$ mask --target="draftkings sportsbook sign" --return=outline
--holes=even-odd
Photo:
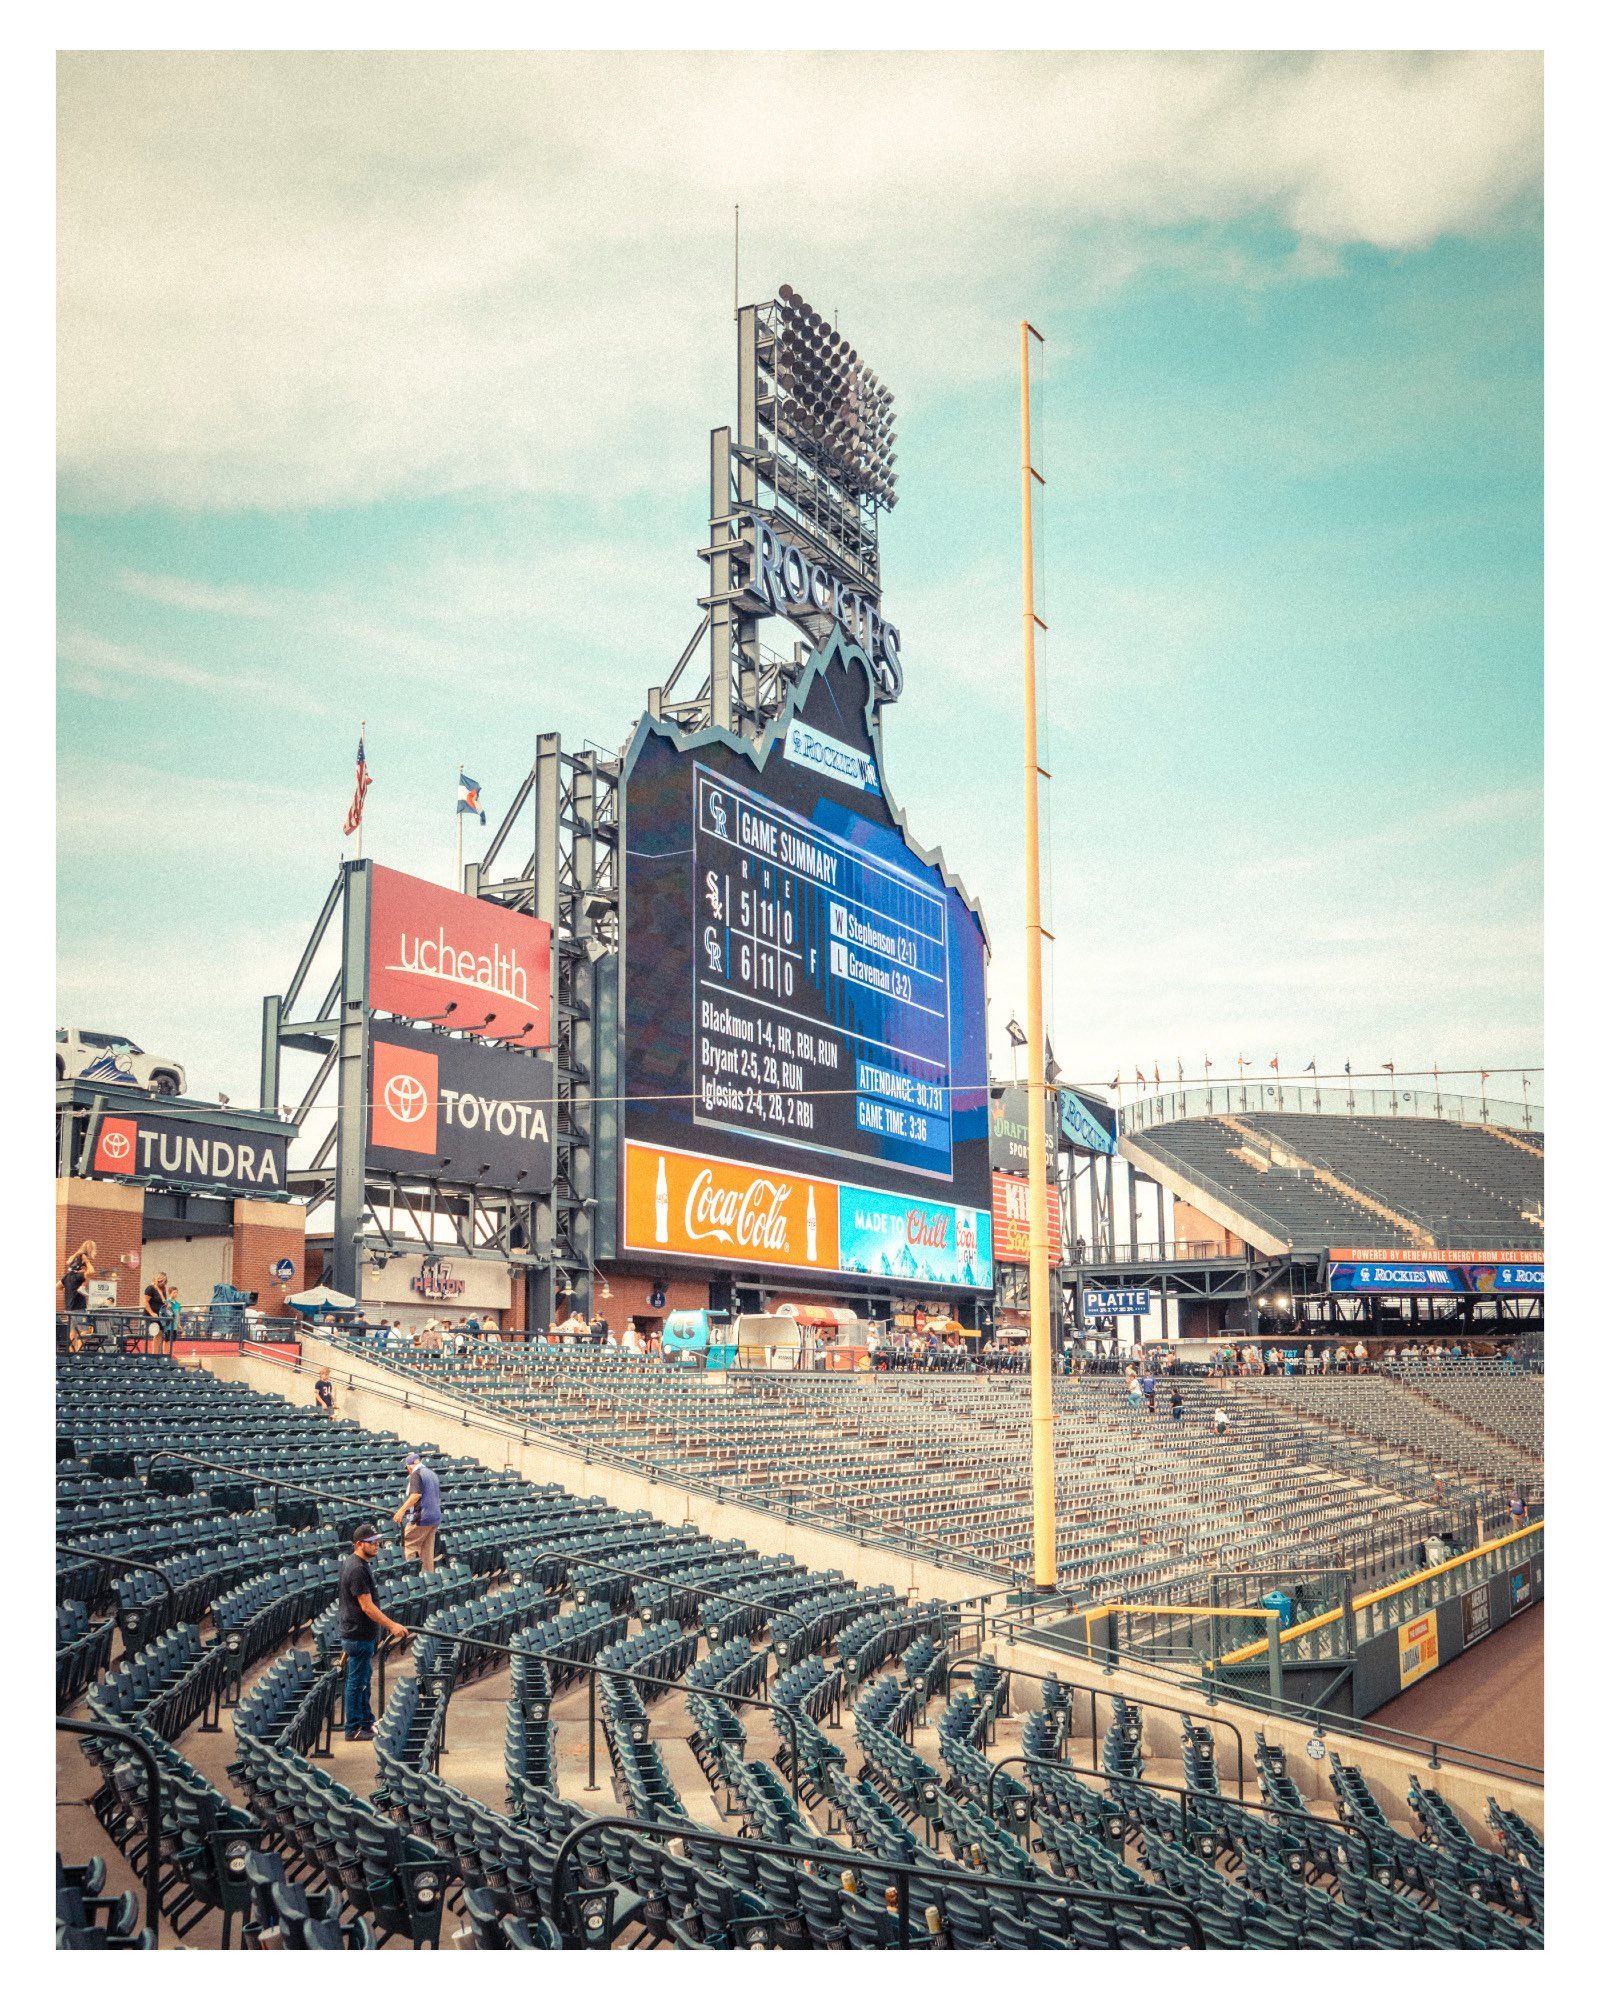
[[[548,1192],[553,1181],[553,1068],[547,1058],[384,1023],[372,1027],[367,1166],[376,1172],[524,1194]]]

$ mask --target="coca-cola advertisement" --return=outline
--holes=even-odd
[[[482,898],[468,896],[379,865],[371,865],[369,1004],[381,1012],[486,1034],[493,1041],[529,1049],[546,1047],[550,1040],[550,925]]]
[[[776,1264],[834,1272],[840,1269],[838,1246],[839,1191],[836,1184],[801,1175],[771,1173],[708,1156],[628,1144],[626,1166],[626,1241],[629,1249],[710,1259],[721,1263]]]
[[[717,1158],[628,1142],[625,1169],[625,1248],[658,1256],[690,1256],[729,1265],[776,1265],[930,1285],[988,1289],[993,1283],[989,1212],[926,1198],[911,1198],[803,1175],[776,1173]]]

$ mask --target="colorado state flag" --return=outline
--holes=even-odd
[[[481,824],[486,824],[486,815],[480,805],[480,787],[478,781],[466,775],[464,771],[459,774],[457,808],[458,814],[477,814]]]

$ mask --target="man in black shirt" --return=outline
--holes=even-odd
[[[377,1604],[371,1564],[378,1551],[379,1537],[376,1526],[366,1522],[355,1530],[352,1553],[342,1561],[339,1579],[340,1630],[346,1659],[344,1706],[344,1740],[365,1741],[372,1739],[374,1719],[371,1704],[371,1678],[377,1637],[381,1628],[403,1642],[409,1635],[409,1629],[386,1616]]]

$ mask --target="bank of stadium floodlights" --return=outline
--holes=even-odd
[[[710,724],[754,738],[781,706],[810,648],[823,643],[838,614],[833,601],[786,603],[782,614],[807,642],[786,657],[762,644],[762,625],[775,611],[751,596],[751,521],[762,518],[817,569],[876,613],[880,604],[878,522],[897,502],[895,397],[840,329],[788,284],[772,300],[737,308],[737,425],[711,432],[709,540],[700,553],[711,569],[701,622],[665,683],[650,692],[650,709],[692,731]],[[710,662],[697,692],[690,697],[681,685],[708,634]]]
[[[893,394],[861,359],[853,345],[789,285],[782,286],[775,305],[769,364],[774,390],[771,421],[778,437],[813,480],[825,480],[857,504],[892,510],[896,500]]]

